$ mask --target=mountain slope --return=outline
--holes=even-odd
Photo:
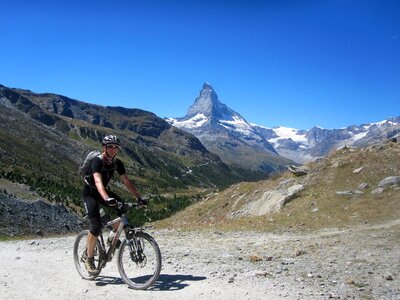
[[[103,136],[111,133],[120,136],[123,146],[121,157],[125,162],[129,174],[133,176],[141,191],[155,193],[169,189],[186,189],[190,187],[206,187],[225,186],[240,179],[216,156],[208,152],[198,139],[186,132],[173,127],[162,119],[151,113],[137,109],[129,109],[118,107],[105,107],[90,104],[53,94],[38,94],[27,90],[15,89],[0,86],[0,177],[28,184],[42,190],[50,200],[63,200],[68,199],[80,203],[81,181],[76,173],[78,165],[89,151],[100,147],[100,142]]]
[[[158,226],[172,228],[192,228],[216,226],[221,228],[236,229],[269,230],[282,230],[293,229],[297,230],[316,229],[332,227],[344,228],[350,225],[358,225],[368,223],[374,224],[400,219],[400,212],[398,208],[400,204],[400,142],[386,142],[362,148],[353,148],[347,147],[333,152],[317,162],[311,162],[305,166],[309,174],[302,176],[295,176],[288,172],[271,180],[236,184],[221,192],[209,194],[204,199],[169,218],[160,222]]]
[[[217,95],[211,85],[205,83],[199,95],[193,104],[189,109],[185,117],[176,119],[170,118],[166,120],[176,127],[181,128],[193,134],[201,140],[208,150],[218,155],[223,161],[231,166],[267,174],[286,169],[286,165],[291,163],[291,161],[280,156],[268,141],[264,138],[239,114],[220,102]]]

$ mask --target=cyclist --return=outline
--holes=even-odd
[[[120,148],[120,139],[114,135],[106,135],[102,141],[102,153],[98,156],[92,159],[90,163],[90,172],[83,190],[83,200],[90,224],[90,231],[87,240],[87,258],[85,264],[86,269],[90,273],[96,272],[96,268],[94,264],[94,258],[93,254],[97,239],[101,231],[101,220],[99,204],[105,205],[109,207],[114,207],[117,211],[117,213],[120,217],[121,213],[117,207],[117,201],[122,202],[120,198],[114,193],[107,189],[107,185],[113,176],[115,169],[124,184],[134,197],[136,197],[139,205],[146,205],[146,201],[142,199],[133,182],[128,177],[124,166],[121,160],[116,157]],[[119,227],[117,223],[115,228]]]

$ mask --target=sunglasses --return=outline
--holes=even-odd
[[[119,149],[119,146],[115,145],[107,145],[106,147],[109,149]]]

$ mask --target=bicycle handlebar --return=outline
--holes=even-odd
[[[119,210],[120,209],[124,211],[126,211],[132,208],[138,208],[145,207],[145,205],[141,205],[137,203],[130,202],[126,203],[121,202],[117,202],[117,206]]]

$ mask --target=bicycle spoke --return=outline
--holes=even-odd
[[[131,288],[138,289],[145,289],[152,285],[157,279],[159,275],[161,267],[161,258],[160,251],[157,244],[148,234],[140,233],[137,239],[134,238],[130,240],[126,239],[121,246],[118,258],[118,266],[123,279]]]
[[[87,257],[87,247],[86,249],[88,231],[82,231],[78,236],[75,241],[74,248],[74,260],[75,266],[78,272],[82,278],[90,280],[96,278],[100,274],[102,266],[98,266],[100,262],[99,251],[100,244],[98,240],[94,252],[95,264],[98,270],[95,274],[88,273],[85,266],[85,262]]]

